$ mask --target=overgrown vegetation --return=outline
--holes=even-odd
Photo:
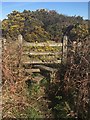
[[[89,80],[90,74],[89,70],[90,66],[90,59],[89,61],[90,53],[89,51],[90,47],[90,41],[89,43],[90,36],[88,30],[88,28],[87,21],[83,20],[83,18],[79,16],[77,17],[70,17],[59,14],[55,11],[49,11],[42,9],[41,10],[31,11],[29,11],[25,10],[21,13],[17,11],[14,11],[8,15],[8,19],[6,19],[2,21],[3,31],[3,37],[7,38],[7,40],[5,44],[3,44],[3,59],[2,64],[3,80],[2,88],[3,86],[3,118],[34,118],[32,119],[41,118],[53,118],[57,119],[64,118],[68,119],[69,118],[74,118],[88,120],[90,119],[90,94],[89,96],[90,90],[90,82]],[[17,35],[22,34],[24,38],[25,41],[34,42],[36,41],[41,42],[53,40],[57,42],[61,40],[63,33],[65,30],[67,25],[77,23],[78,21],[79,25],[71,31],[69,35],[69,42],[67,59],[67,63],[65,64],[60,65],[60,69],[59,69],[57,78],[56,78],[58,82],[53,83],[49,83],[49,82],[48,78],[40,78],[42,82],[36,83],[34,82],[35,78],[39,79],[39,75],[37,74],[31,74],[26,76],[24,67],[22,67],[22,58],[21,60],[23,50],[20,46],[17,40]],[[25,82],[26,78],[28,78],[28,82]],[[45,48],[45,50],[51,49],[52,48]],[[42,51],[43,49],[44,48],[38,48]],[[31,49],[35,49],[33,48],[28,48]]]
[[[67,66],[68,67],[66,72],[65,75],[64,79],[65,85],[65,89],[67,88],[66,92],[67,94],[67,98],[70,98],[71,97],[72,102],[72,106],[73,112],[77,114],[77,118],[88,119],[90,118],[89,113],[90,108],[89,107],[89,102],[90,98],[89,93],[90,89],[89,85],[90,87],[89,74],[90,63],[89,56],[90,58],[89,51],[90,46],[89,42],[90,36],[86,37],[86,38],[81,40],[81,41],[78,40],[76,41],[77,43],[75,50],[75,52],[71,54],[72,51],[70,51],[70,54],[72,55],[68,56],[72,59],[70,60],[69,58],[69,62]]]
[[[29,83],[29,87],[28,89],[28,84],[25,83],[25,78],[26,80],[27,76],[25,76],[25,72],[23,67],[21,65],[21,59],[20,61],[22,51],[21,50],[23,49],[17,48],[20,46],[16,43],[18,42],[11,41],[11,42],[4,44],[3,49],[3,64],[2,68],[3,74],[3,86],[2,84],[3,91],[2,96],[3,94],[3,99],[2,97],[3,103],[3,109],[2,114],[3,112],[3,118],[7,119],[9,118],[13,119],[12,118],[20,119],[18,118],[32,118],[34,119],[39,118],[41,117],[42,119],[42,114],[41,114],[37,105],[37,100],[40,96],[42,92],[40,92],[41,90],[40,86],[34,83],[33,85]],[[30,77],[29,78],[30,80]]]
[[[36,11],[24,10],[23,12],[15,11],[11,12],[13,13],[8,14],[8,19],[4,19],[2,22],[2,26],[3,36],[10,39],[15,40],[16,40],[18,35],[21,34],[23,35],[24,39],[25,40],[29,42],[35,42],[33,41],[43,42],[52,40],[58,42],[58,41],[60,42],[62,38],[63,32],[65,30],[66,26],[78,23],[81,24],[79,29],[73,29],[72,34],[70,37],[70,38],[75,39],[75,37],[84,37],[84,34],[87,35],[87,33],[86,29],[88,24],[87,21],[83,20],[83,18],[79,16],[76,17],[74,16],[71,17],[60,14],[53,10],[49,10],[41,9]]]

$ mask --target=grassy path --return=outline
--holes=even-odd
[[[48,118],[52,117],[52,115],[51,111],[48,107],[48,106],[50,102],[47,98],[46,93],[45,95],[45,91],[47,84],[48,84],[46,79],[39,74],[33,77],[34,81],[36,79],[40,80],[41,78],[41,80],[38,84],[38,82],[33,84],[33,82],[31,86],[30,83],[28,83],[29,89],[28,88],[31,98],[30,96],[30,101],[32,101],[32,105],[34,109],[35,108],[38,113],[39,113],[41,118]]]

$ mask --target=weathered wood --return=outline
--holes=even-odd
[[[50,82],[54,82],[56,77],[56,73],[58,71],[56,71],[52,73],[50,73]]]
[[[40,72],[40,69],[25,69],[26,74],[27,73],[31,73]]]
[[[52,51],[48,50],[49,51],[36,51],[37,47],[46,47],[44,46],[49,47],[53,47],[51,48],[56,47],[60,47],[61,50],[62,46],[62,43],[58,43],[52,41],[48,42],[39,42],[41,43],[33,42],[35,43],[25,42],[23,44],[23,48],[26,47],[35,47],[31,52],[30,48],[29,50],[25,50],[23,53],[23,56],[26,55],[30,57],[30,55],[32,59],[34,55],[34,57],[37,56],[41,56],[37,58],[39,58],[39,60],[31,60],[33,59],[25,61],[24,64],[60,64],[61,63],[62,51],[59,52],[59,49],[57,52],[56,50]],[[42,56],[45,56],[46,60],[45,58],[43,61]],[[60,55],[60,60],[59,58]],[[48,60],[47,58],[48,56]]]
[[[49,72],[50,82],[54,82],[56,77],[56,74],[58,70],[54,68],[43,65],[34,65],[34,67],[36,67],[42,70],[48,71]]]
[[[67,60],[67,48],[68,40],[67,36],[64,36],[63,44],[62,49],[62,62],[65,64]]]
[[[18,35],[18,39],[19,45],[22,45],[23,41],[23,37],[20,33],[20,35]]]
[[[50,82],[53,82],[54,81],[56,77],[56,73],[58,72],[58,69],[46,66],[44,65],[55,64],[60,64],[62,60],[65,61],[67,56],[67,41],[65,36],[63,44],[62,43],[50,42],[33,43],[25,42],[23,44],[23,49],[26,51],[23,51],[22,56],[23,54],[22,58],[25,54],[26,55],[25,59],[23,59],[22,60],[23,64],[26,65],[32,65],[36,68],[34,69],[26,69],[25,71],[30,74],[31,73],[36,72],[40,72],[42,73],[43,71],[47,71],[46,74],[47,76],[48,74],[50,78]],[[46,49],[44,48],[46,45],[47,49],[49,47],[58,47],[56,50],[55,48],[52,52],[52,49],[48,49],[48,51],[41,50],[39,51],[38,52],[37,47],[41,47],[41,49]],[[28,56],[29,58],[30,59],[26,59]],[[60,51],[62,47],[62,49],[64,50]],[[61,48],[60,49],[60,50],[57,49]],[[63,55],[62,53],[63,51]],[[45,55],[45,59],[44,57]],[[60,59],[59,57],[60,55]],[[26,49],[27,48],[29,49]]]
[[[53,46],[51,47],[58,46],[62,46],[62,43],[54,43],[56,42],[50,43],[43,42],[39,43],[32,43],[26,42],[22,45],[24,46],[28,46],[26,47],[33,46]]]
[[[60,52],[23,52],[23,55],[60,55],[62,53]]]
[[[53,73],[54,72],[58,70],[54,68],[53,68],[43,65],[34,65],[34,67],[36,67],[42,70],[45,70]]]
[[[58,61],[54,61],[48,62],[50,61],[45,62],[41,61],[30,61],[32,62],[28,61],[22,63],[26,65],[27,64],[60,64],[61,62],[61,60],[56,60]]]

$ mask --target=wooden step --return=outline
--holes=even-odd
[[[39,68],[39,69],[48,71],[53,73],[54,72],[58,70],[54,68],[53,68],[43,65],[34,65],[34,67]]]
[[[40,72],[40,69],[36,68],[37,69],[25,69],[26,74],[27,73],[31,73]]]
[[[34,65],[34,67],[36,67],[40,69],[41,71],[45,70],[45,71],[49,72],[49,76],[50,82],[55,82],[56,74],[58,71],[58,69],[57,69],[43,65]]]

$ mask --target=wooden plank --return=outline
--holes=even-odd
[[[26,47],[31,46],[53,46],[51,47],[58,46],[62,46],[62,43],[55,43],[57,42],[49,43],[44,42],[38,43],[32,43],[26,42],[22,45],[24,46],[28,46]]]
[[[54,68],[53,68],[43,65],[34,65],[34,67],[36,67],[42,70],[47,70],[45,71],[54,72],[58,70]]]
[[[23,52],[23,55],[60,55],[62,53],[60,52]]]
[[[38,61],[33,61],[29,62],[31,61],[27,62],[28,61],[24,62],[22,63],[24,64],[54,64],[55,63],[56,64],[61,63],[61,60],[56,60],[58,61],[53,61],[49,62],[48,60],[48,62]]]
[[[25,72],[30,73],[36,72],[40,72],[40,69],[25,69]]]
[[[63,44],[62,48],[63,47],[62,51],[63,50],[62,58],[62,62],[65,64],[67,60],[67,48],[68,40],[67,36],[64,36]]]

